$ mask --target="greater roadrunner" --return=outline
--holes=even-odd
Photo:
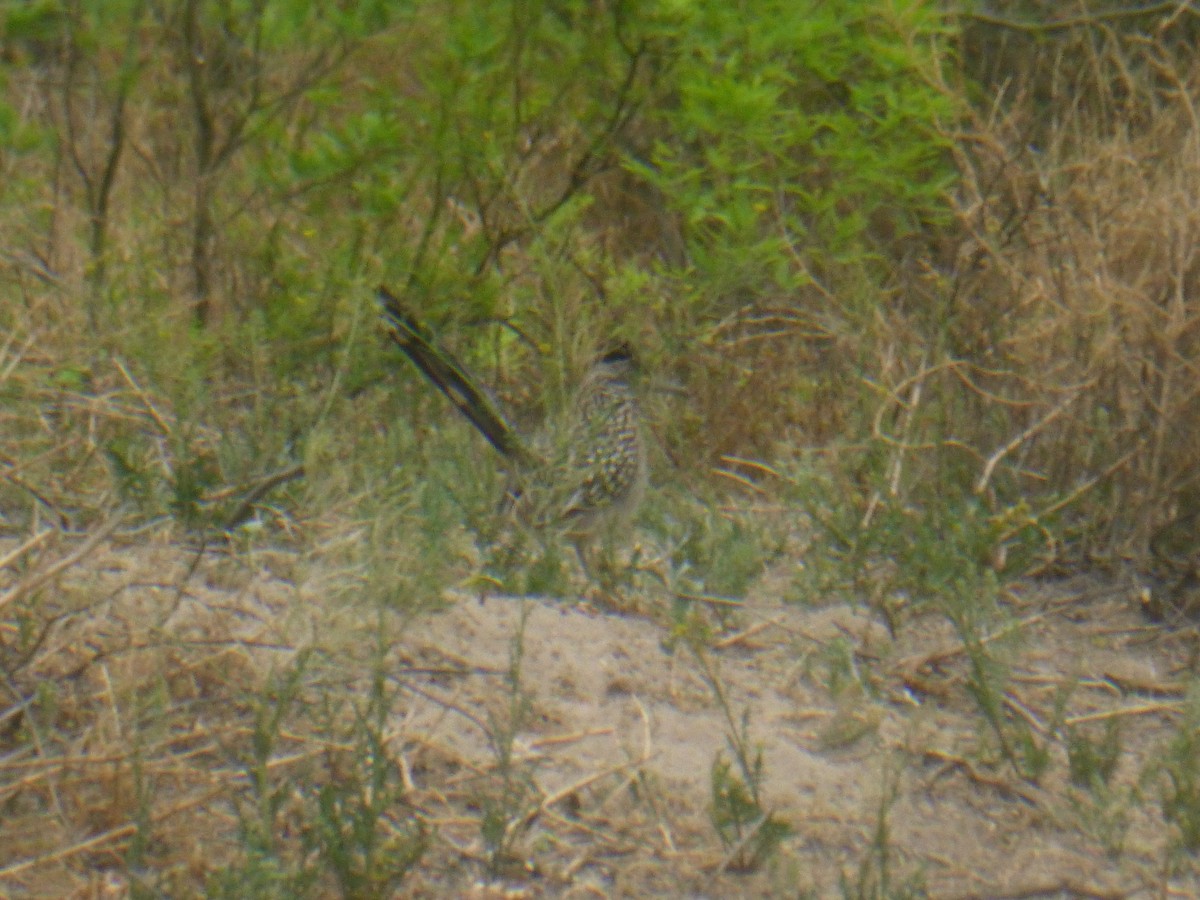
[[[423,374],[434,384],[508,462],[510,481],[507,491],[510,506],[521,521],[539,528],[559,528],[571,538],[586,571],[591,574],[586,552],[593,538],[601,537],[609,546],[618,529],[629,521],[644,496],[647,480],[647,459],[639,409],[629,382],[633,361],[627,347],[610,352],[593,364],[580,384],[568,420],[533,444],[524,440],[467,371],[433,340],[427,329],[383,287],[378,288],[378,300],[390,337]]]

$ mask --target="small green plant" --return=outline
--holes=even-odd
[[[821,646],[808,664],[824,670],[824,683],[829,694],[837,703],[836,712],[822,725],[818,738],[819,746],[828,749],[848,746],[877,730],[880,719],[878,711],[871,701],[875,694],[870,671],[858,658],[854,645],[843,635]]]
[[[394,692],[388,690],[382,653],[375,663],[371,689],[363,710],[357,710],[353,736],[354,748],[345,764],[336,766],[331,779],[318,790],[312,824],[306,842],[324,868],[333,873],[343,897],[359,900],[392,895],[425,853],[430,840],[426,829],[417,818],[397,816],[397,808],[403,800],[404,788],[398,764],[391,755],[385,741]]]
[[[711,772],[711,793],[710,818],[727,854],[728,868],[737,871],[755,871],[774,856],[782,842],[792,834],[791,826],[784,820],[764,810],[760,802],[759,791],[763,778],[763,757],[761,749],[755,752],[749,773],[740,775],[734,772],[732,763],[719,753],[714,760]]]
[[[139,441],[123,436],[109,441],[103,449],[117,491],[121,498],[134,503],[145,512],[154,511],[159,485],[144,457],[144,449]]]
[[[126,852],[125,864],[131,872],[143,872],[147,866],[148,848],[153,839],[153,821],[151,813],[153,802],[153,779],[147,777],[140,730],[133,738],[135,742],[130,761],[130,779],[133,785],[134,803],[132,818],[138,827],[131,839]]]
[[[1124,851],[1127,835],[1142,798],[1136,787],[1127,788],[1095,781],[1084,791],[1069,791],[1068,804],[1082,833],[1099,843],[1110,858],[1119,858]]]
[[[711,769],[710,818],[726,852],[725,866],[738,871],[752,871],[759,868],[775,856],[781,845],[793,832],[788,822],[767,809],[763,792],[765,765],[762,747],[753,742],[750,732],[750,709],[743,710],[740,722],[736,721],[718,673],[704,648],[694,643],[688,643],[700,667],[701,676],[709,687],[726,720],[726,741],[733,761],[718,752]]]
[[[761,575],[769,561],[780,552],[783,538],[779,526],[763,517],[737,510],[717,512],[722,507],[734,506],[732,502],[711,497],[706,503],[669,486],[658,490],[647,504],[642,519],[662,551],[666,570],[654,572],[672,598],[673,635],[702,646],[708,641],[710,625],[701,609],[712,609],[718,622],[736,614],[737,605],[755,579]]]
[[[1097,737],[1093,731],[1081,726],[1068,726],[1066,738],[1069,770],[1072,783],[1096,792],[1109,785],[1120,762],[1122,751],[1120,719],[1112,717],[1105,720],[1101,733]]]
[[[278,898],[305,896],[316,875],[315,870],[307,866],[293,868],[287,861],[278,838],[278,820],[291,790],[291,784],[273,774],[271,766],[284,724],[299,698],[303,678],[312,655],[303,651],[285,671],[273,675],[254,705],[254,719],[249,748],[231,747],[231,751],[244,769],[248,786],[245,793],[233,795],[241,843],[239,856],[215,872],[208,880],[207,893],[211,897],[232,898],[247,896]]]
[[[853,882],[843,873],[841,880],[841,891],[846,900],[904,900],[928,896],[923,879],[918,872],[898,882],[895,871],[895,853],[892,847],[889,819],[891,808],[898,797],[902,763],[899,756],[885,762],[878,810],[870,848],[861,858]]]
[[[817,655],[818,662],[824,667],[826,688],[832,697],[836,698],[842,695],[847,688],[865,690],[866,686],[852,643],[844,636],[839,636],[822,647]]]
[[[971,623],[964,619],[954,619],[964,646],[969,666],[966,682],[967,690],[975,701],[986,725],[995,739],[1001,756],[1009,763],[1021,778],[1035,783],[1045,771],[1051,760],[1051,743],[1049,738],[1040,738],[1027,721],[1007,708],[1005,690],[1008,677],[1007,668],[985,645]]]
[[[315,873],[289,873],[279,858],[273,854],[257,848],[242,846],[239,860],[221,867],[209,877],[205,886],[205,896],[219,900],[239,900],[246,897],[263,898],[267,900],[288,900],[312,896]]]
[[[1175,733],[1168,743],[1158,770],[1162,783],[1161,801],[1164,817],[1175,829],[1175,841],[1178,848],[1192,855],[1200,851],[1200,693],[1193,691],[1186,701],[1184,711]]]
[[[384,604],[405,615],[445,606],[448,585],[465,582],[476,569],[481,535],[471,526],[494,515],[493,473],[480,463],[487,455],[456,443],[453,437],[438,436],[435,447],[422,447],[402,419],[380,440],[366,441],[352,460],[337,459],[336,433],[322,431],[321,464],[328,458],[328,470],[337,470],[338,479],[331,485],[362,485],[362,494],[354,499],[353,510],[370,536],[365,551],[371,593]],[[486,545],[481,549],[485,557],[490,551]]]
[[[781,538],[761,516],[743,512],[722,514],[715,511],[719,504],[710,501],[701,505],[678,545],[673,562],[690,571],[701,580],[700,589],[706,593],[733,598],[742,597],[752,582],[761,575],[765,566],[772,556],[778,553]]]
[[[913,496],[909,502],[882,487],[887,470],[883,456],[868,460],[881,486],[858,504],[841,499],[822,509],[810,500],[812,519],[827,537],[826,545],[838,563],[829,570],[856,596],[867,597],[895,635],[908,617],[935,613],[952,623],[961,641],[968,665],[966,684],[1001,755],[1023,779],[1037,780],[1049,765],[1051,740],[1014,711],[1006,694],[1008,674],[1004,659],[1005,647],[1017,638],[1018,630],[1005,625],[1003,608],[998,602],[1000,580],[992,564],[998,539],[1013,532],[1013,511],[991,516],[979,498],[971,495],[960,481],[917,481],[904,489]],[[851,679],[862,682],[848,648],[834,646],[825,654],[832,691]],[[1059,697],[1056,716],[1061,717],[1066,695]]]
[[[485,546],[484,579],[502,592],[524,596],[563,596],[569,592],[571,567],[560,539],[555,535],[533,535],[514,523],[510,531],[494,543]]]
[[[385,662],[386,650],[382,629],[366,697],[351,702],[353,718],[344,742],[352,749],[328,752],[328,778],[315,789],[307,782],[313,773],[283,779],[273,766],[285,725],[295,715],[313,654],[303,650],[287,670],[274,676],[257,701],[249,751],[242,760],[249,786],[245,797],[238,797],[237,808],[242,845],[240,857],[211,876],[208,887],[209,896],[290,898],[310,895],[323,876],[332,876],[343,897],[359,900],[391,894],[423,856],[429,842],[425,827],[410,816],[396,814],[405,793],[399,769],[385,742],[395,690],[390,690]],[[304,854],[297,860],[294,848],[279,836],[287,831],[300,833]],[[337,708],[327,702],[324,719],[329,728],[339,728]],[[283,816],[295,819],[286,830],[280,826]]]
[[[518,622],[509,646],[509,666],[506,674],[507,704],[502,711],[489,714],[487,736],[496,764],[494,779],[482,792],[478,802],[482,811],[480,826],[488,857],[488,874],[494,878],[502,876],[516,861],[514,849],[529,821],[530,802],[535,790],[514,754],[517,736],[527,726],[531,710],[531,701],[522,684],[525,632],[530,606],[523,601]]]

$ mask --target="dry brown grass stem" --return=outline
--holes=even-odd
[[[6,381],[11,377],[27,355],[29,348],[33,345],[37,338],[36,334],[29,334],[22,345],[14,351],[13,345],[17,339],[17,332],[10,332],[4,344],[0,349],[0,381]]]
[[[543,748],[574,744],[588,739],[612,734],[615,730],[611,728],[597,728],[587,730],[558,735],[554,735],[538,739],[530,742],[531,749],[538,750]]]
[[[744,606],[744,601],[738,598],[724,597],[715,595],[681,591],[673,591],[673,597],[691,602],[720,607],[737,608]]]
[[[762,632],[782,624],[785,617],[781,616],[758,622],[748,627],[716,641],[712,645],[715,650],[723,650],[747,642],[752,638]]]
[[[1077,400],[1081,393],[1074,393],[1066,397],[1044,415],[1019,434],[998,449],[988,457],[981,474],[974,487],[974,493],[981,494],[986,490],[997,465],[1019,447],[1027,442],[1066,412],[1069,407]]]
[[[951,644],[919,654],[900,658],[893,663],[894,670],[898,672],[917,672],[938,667],[954,659],[967,653],[967,646],[959,640]],[[1039,612],[1011,622],[986,635],[980,637],[977,642],[979,646],[983,647],[995,641],[1010,637],[1042,621],[1045,617],[1045,612]]]
[[[760,460],[746,458],[729,455],[722,455],[720,458],[722,462],[746,468],[763,473],[774,478],[781,479],[784,477],[778,468],[770,465]]]
[[[884,387],[868,379],[862,379],[869,389],[886,395],[886,401],[877,407],[872,423],[872,436],[877,440],[899,451],[922,451],[934,449],[939,446],[940,442],[911,442],[902,437],[893,437],[884,426],[884,419],[897,408],[902,412],[905,425],[902,434],[910,431],[922,394],[923,382],[935,374],[960,365],[957,361],[949,361],[932,366],[922,366],[918,372],[904,379],[894,387]],[[900,396],[907,391],[907,398]]]
[[[961,769],[973,783],[1005,793],[1013,793],[1033,807],[1045,810],[1047,806],[1047,795],[1035,786],[1021,781],[1014,781],[999,775],[993,775],[985,771],[973,761],[961,755],[932,748],[922,750],[922,756],[928,760],[935,760],[943,763],[943,768],[932,774],[927,780],[931,784],[951,769]]]
[[[631,772],[635,773],[653,759],[654,754],[651,748],[646,748],[638,758],[599,769],[551,793],[543,795],[537,806],[527,811],[510,825],[511,830],[520,830],[529,825],[534,818],[582,791],[615,776]],[[632,778],[626,778],[625,785],[631,784]]]
[[[1075,726],[1093,722],[1147,715],[1180,714],[1183,709],[1183,704],[1179,702],[1173,703],[1155,702],[1157,703],[1145,703],[1111,710],[1107,710],[1068,717],[1064,719],[1064,724],[1068,726]]]
[[[1021,719],[1035,732],[1044,738],[1051,737],[1051,732],[1039,718],[1017,694],[1014,690],[1008,690],[1001,699],[1004,706]]]
[[[45,529],[33,535],[11,551],[0,558],[0,569],[5,569],[43,544],[53,541],[60,537],[62,533],[55,529]]]
[[[138,826],[132,823],[127,823],[102,833],[52,852],[29,858],[0,868],[0,878],[10,878],[30,870],[69,860],[102,846],[120,841],[136,833]]]
[[[711,469],[712,474],[722,478],[728,479],[749,492],[763,496],[769,496],[770,492],[747,477],[739,473],[723,468],[715,467]]]
[[[130,373],[124,363],[118,359],[114,359],[113,363],[120,373],[128,386],[132,390],[163,436],[170,436],[174,430],[170,424],[167,417],[160,412],[150,395],[137,381]]]
[[[962,179],[956,201],[964,240],[959,247],[953,287],[957,322],[953,345],[969,366],[953,365],[986,429],[973,429],[967,419],[957,437],[965,447],[988,447],[974,490],[1006,489],[998,475],[1016,475],[1050,496],[1046,514],[1071,507],[1078,521],[1088,522],[1095,549],[1138,554],[1151,534],[1191,501],[1187,493],[1197,481],[1191,450],[1200,431],[1200,381],[1196,356],[1200,341],[1200,121],[1196,109],[1200,70],[1194,55],[1155,37],[1111,33],[1096,42],[1055,22],[1064,45],[1035,51],[1018,78],[1010,71],[995,104],[979,113],[956,146]],[[1071,46],[1086,57],[1086,65],[1068,65],[1062,47]],[[996,442],[995,424],[1015,436]],[[1046,118],[1046,103],[1059,112]]]
[[[89,532],[88,536],[77,548],[55,561],[45,568],[30,575],[0,595],[0,611],[9,604],[25,597],[84,559],[100,546],[119,526],[124,519],[127,511],[119,507],[107,520]]]

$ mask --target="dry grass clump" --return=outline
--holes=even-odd
[[[1143,554],[1154,535],[1174,517],[1189,514],[1197,477],[1194,449],[1200,428],[1200,381],[1197,377],[1197,327],[1200,303],[1200,59],[1193,51],[1134,36],[1125,41],[1111,36],[1091,47],[1084,61],[1046,51],[1024,75],[1010,79],[1001,98],[959,146],[963,179],[956,202],[965,237],[957,248],[948,312],[957,375],[969,389],[971,417],[960,423],[964,435],[994,432],[997,411],[1013,444],[999,443],[1000,469],[984,467],[976,490],[1000,474],[1017,494],[1062,498],[1050,507],[1064,509],[1090,548]]]
[[[360,896],[376,895],[424,845],[420,832],[395,806],[405,788],[394,766],[396,731],[370,713],[389,714],[395,690],[380,687],[384,671],[399,673],[400,663],[382,660],[403,624],[359,603],[365,578],[362,565],[333,565],[340,551],[332,546],[319,571],[309,578],[306,554],[276,547],[244,551],[189,546],[174,527],[139,528],[117,515],[82,540],[0,541],[0,803],[6,811],[0,885],[39,896],[127,896],[135,881],[173,896],[288,896],[301,888],[330,897],[335,881],[360,879]],[[334,862],[363,849],[349,832],[357,815],[398,846],[385,854]],[[371,779],[371,764],[388,767],[385,778]],[[344,542],[348,526],[341,522],[335,542]],[[390,745],[383,756],[374,741]]]
[[[1021,43],[998,40],[1012,30],[989,19],[976,26],[992,40],[980,54],[979,73],[994,89],[993,101],[969,114],[953,145],[960,176],[953,198],[956,226],[932,235],[931,252],[913,254],[894,268],[896,292],[853,329],[836,324],[832,372],[859,360],[865,390],[842,411],[859,410],[868,455],[881,450],[885,463],[862,463],[871,498],[892,498],[897,509],[934,511],[967,498],[987,512],[996,561],[1003,563],[1005,547],[1018,535],[1042,561],[1114,556],[1164,560],[1177,570],[1196,549],[1188,533],[1198,511],[1194,449],[1200,428],[1197,329],[1200,299],[1200,56],[1166,24],[1155,37],[1107,32],[1090,19]]]
[[[242,742],[246,699],[277,656],[289,655],[278,634],[265,633],[269,610],[287,601],[275,583],[268,593],[246,578],[241,593],[214,607],[184,583],[190,561],[164,532],[114,539],[117,518],[78,546],[6,547],[7,574],[18,564],[28,572],[24,579],[4,580],[4,755],[5,853],[0,875],[9,886],[27,884],[65,897],[81,889],[83,873],[122,869],[130,841],[140,828],[161,828],[171,854],[170,866],[187,865],[186,855],[210,852],[220,829],[197,824],[211,813],[215,770],[234,762],[225,756]]]
[[[243,397],[231,389],[225,397],[212,384],[214,411],[224,419],[223,428],[180,410],[180,404],[149,385],[152,380],[120,356],[99,359],[96,346],[78,337],[78,323],[61,322],[54,327],[36,326],[37,316],[13,317],[8,345],[0,349],[0,388],[8,401],[0,415],[6,441],[0,451],[0,497],[11,527],[36,531],[42,522],[69,529],[86,529],[123,501],[149,515],[173,514],[192,527],[204,520],[224,527],[239,524],[250,516],[246,498],[260,499],[266,491],[298,476],[302,470],[294,465],[247,484],[238,484],[240,469],[249,460],[236,458],[237,439],[251,413]],[[40,312],[44,316],[50,303],[43,303]]]
[[[0,428],[6,438],[0,452],[0,496],[9,517],[18,509],[61,525],[67,524],[67,510],[77,509],[84,497],[96,502],[95,492],[104,489],[97,479],[96,441],[101,422],[121,418],[124,413],[104,397],[90,393],[90,374],[83,368],[74,368],[60,357],[56,347],[48,346],[43,334],[19,319],[10,321],[7,339],[0,349],[0,389],[5,401],[0,408]],[[107,483],[107,473],[100,472]]]

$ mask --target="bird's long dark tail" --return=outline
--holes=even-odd
[[[530,452],[525,444],[489,398],[451,355],[439,347],[427,328],[400,303],[386,288],[381,286],[377,293],[381,314],[390,337],[413,363],[450,401],[503,456],[521,464],[531,462]]]

